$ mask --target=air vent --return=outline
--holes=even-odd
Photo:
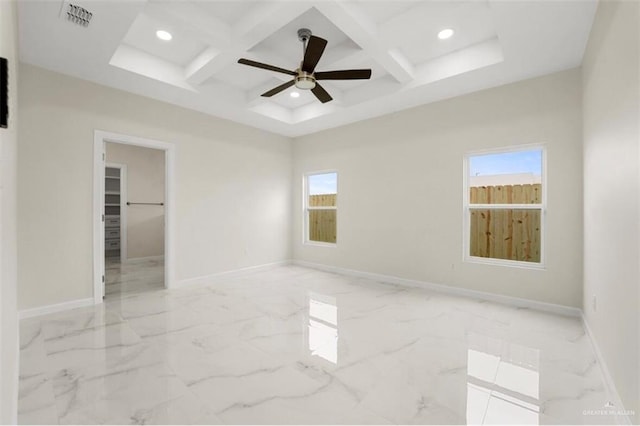
[[[60,17],[80,26],[87,27],[92,19],[93,14],[86,9],[82,7],[72,3],[66,1],[63,3],[63,7],[61,11]]]

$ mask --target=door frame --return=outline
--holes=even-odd
[[[161,150],[165,152],[165,222],[164,251],[165,257],[164,288],[173,288],[175,284],[174,271],[175,260],[174,255],[174,241],[175,211],[174,207],[175,191],[175,145],[172,143],[99,130],[94,130],[94,141],[93,224],[93,264],[94,268],[93,287],[93,296],[95,305],[103,302],[105,271],[105,255],[104,242],[105,238],[104,223],[105,169],[106,164],[105,143],[109,142]],[[127,200],[121,199],[125,204]]]

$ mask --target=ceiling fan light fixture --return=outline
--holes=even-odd
[[[316,84],[315,78],[311,75],[306,73],[302,73],[295,78],[295,85],[298,89],[305,90],[309,90],[315,88]]]

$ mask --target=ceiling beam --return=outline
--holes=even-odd
[[[226,67],[235,62],[241,57],[243,52],[236,50],[227,50],[221,51],[214,48],[209,48],[204,52],[193,60],[185,69],[185,78],[188,83],[192,85],[200,85]]]
[[[221,51],[213,46],[195,59],[186,67],[185,77],[189,84],[194,85],[201,84],[221,70],[234,63],[240,58],[246,55],[246,52],[276,31],[303,13],[311,7],[308,3],[279,2],[275,3],[264,3],[260,7],[254,8],[235,25],[228,30],[230,35],[228,44],[221,46]]]
[[[372,58],[376,61],[392,76],[401,83],[407,83],[413,80],[414,73],[412,65],[398,49],[392,50],[383,46],[378,36],[377,24],[354,5],[349,3],[332,0],[326,0],[315,3],[315,7],[357,44]]]

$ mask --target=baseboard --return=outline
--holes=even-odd
[[[623,425],[631,425],[632,423],[629,417],[626,413],[625,409],[614,382],[596,339],[583,313],[581,316],[584,327],[593,349],[600,367],[601,376],[606,388],[607,394],[612,400],[610,401],[614,406],[610,408],[602,408],[605,409],[609,409],[616,419],[616,424]]]
[[[12,400],[12,404],[10,408],[11,411],[10,416],[10,424],[18,425],[18,412],[19,390],[19,382],[20,360],[20,332],[19,321],[16,321],[16,338],[16,343],[15,348],[16,370],[14,374],[13,388],[11,392]]]
[[[320,270],[369,279],[394,284],[426,289],[442,293],[484,300],[522,308],[526,308],[549,312],[565,316],[580,317],[582,313],[580,309],[572,307],[502,295],[474,290],[427,282],[355,270],[298,260],[293,260],[293,264]]]
[[[164,260],[165,255],[156,255],[158,256],[153,256],[134,258],[128,258],[123,260],[123,263],[134,264],[139,262],[152,261],[157,261]]]
[[[285,260],[276,262],[243,268],[197,277],[177,281],[176,285],[171,288],[180,288],[188,286],[207,284],[214,283],[223,279],[233,278],[255,273],[262,272],[278,267],[291,264],[292,260]]]
[[[39,307],[27,309],[19,311],[19,319],[23,319],[35,317],[43,315],[55,313],[72,309],[88,306],[94,305],[94,301],[93,296],[89,298],[81,299],[51,305],[47,305]]]
[[[277,262],[238,269],[184,280],[177,281],[177,284],[172,289],[193,285],[210,283],[221,279],[225,279],[268,270],[280,266],[291,264],[291,260],[287,260]],[[19,311],[19,319],[30,318],[82,307],[94,305],[94,300],[92,296],[91,298],[81,299],[52,305],[48,305]],[[136,261],[139,259],[132,259]],[[149,260],[149,258],[144,259]]]

